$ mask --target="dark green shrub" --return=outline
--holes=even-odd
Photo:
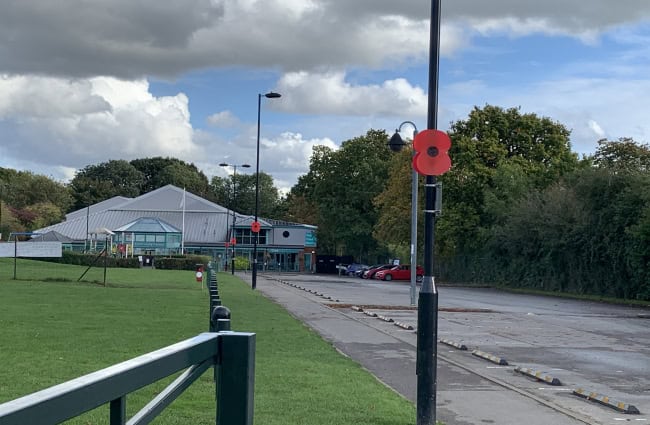
[[[109,257],[105,259],[97,253],[81,253],[70,251],[63,251],[61,258],[44,258],[43,261],[74,265],[87,266],[93,265],[96,266],[103,266],[106,259],[106,267],[127,268],[136,268],[140,267],[139,262],[137,257],[133,258],[118,258],[109,256]]]
[[[159,269],[178,270],[196,270],[197,264],[201,264],[205,268],[211,259],[209,256],[190,255],[188,256],[182,256],[156,257],[154,260],[155,267]]]

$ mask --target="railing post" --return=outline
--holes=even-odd
[[[210,326],[211,332],[217,332],[221,331],[230,330],[230,323],[231,313],[229,309],[224,306],[218,305],[213,308],[210,318]]]
[[[125,425],[126,421],[126,396],[122,396],[122,397],[115,399],[110,402],[110,425]]]
[[[221,305],[221,301],[219,295],[218,289],[217,278],[216,274],[213,269],[209,267],[208,270],[208,278],[207,283],[209,295],[209,332],[216,332],[216,321],[213,321],[212,316],[215,308]]]
[[[216,425],[253,425],[254,401],[255,351],[255,334],[227,333],[220,335],[221,342],[219,360],[217,368],[217,377],[216,394],[217,402]]]

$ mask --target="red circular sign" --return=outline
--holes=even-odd
[[[231,238],[230,243],[232,245],[236,245],[236,240],[233,236],[233,238]]]
[[[415,153],[412,161],[413,167],[417,173],[422,175],[435,176],[443,174],[451,168],[451,161],[448,152],[451,146],[451,140],[447,134],[438,130],[428,129],[419,133],[414,137],[413,146]]]
[[[261,226],[259,222],[255,221],[251,223],[251,229],[253,233],[259,233],[261,229]]]

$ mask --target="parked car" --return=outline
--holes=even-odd
[[[410,265],[400,265],[377,271],[374,276],[375,279],[388,281],[395,280],[410,280],[411,276],[411,270]],[[416,281],[420,282],[423,278],[424,272],[423,268],[420,266],[416,266]]]
[[[365,271],[362,277],[365,279],[373,279],[375,274],[376,273],[380,270],[387,269],[393,267],[391,264],[384,264],[382,265],[377,265],[372,267]]]
[[[357,263],[353,263],[349,265],[348,265],[346,269],[346,274],[349,276],[355,276],[357,271],[362,269],[365,267],[369,267],[366,265]]]
[[[377,266],[374,265],[365,265],[355,271],[355,276],[361,278],[363,278],[363,274],[369,269]]]

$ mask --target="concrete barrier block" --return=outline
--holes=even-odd
[[[622,402],[613,400],[606,396],[599,394],[595,392],[590,392],[581,388],[578,388],[571,393],[575,395],[588,401],[592,401],[600,404],[623,413],[630,414],[640,414],[640,411],[634,406],[627,403]]]
[[[479,357],[502,366],[508,365],[508,362],[503,358],[498,357],[484,352],[479,350],[473,350],[472,355]]]
[[[456,348],[460,350],[465,351],[467,350],[467,346],[463,344],[452,341],[445,339],[439,339],[439,342]]]
[[[560,386],[562,385],[559,379],[551,376],[547,375],[540,371],[536,371],[529,368],[515,367],[515,372],[531,377],[539,381],[542,381],[554,386]]]

